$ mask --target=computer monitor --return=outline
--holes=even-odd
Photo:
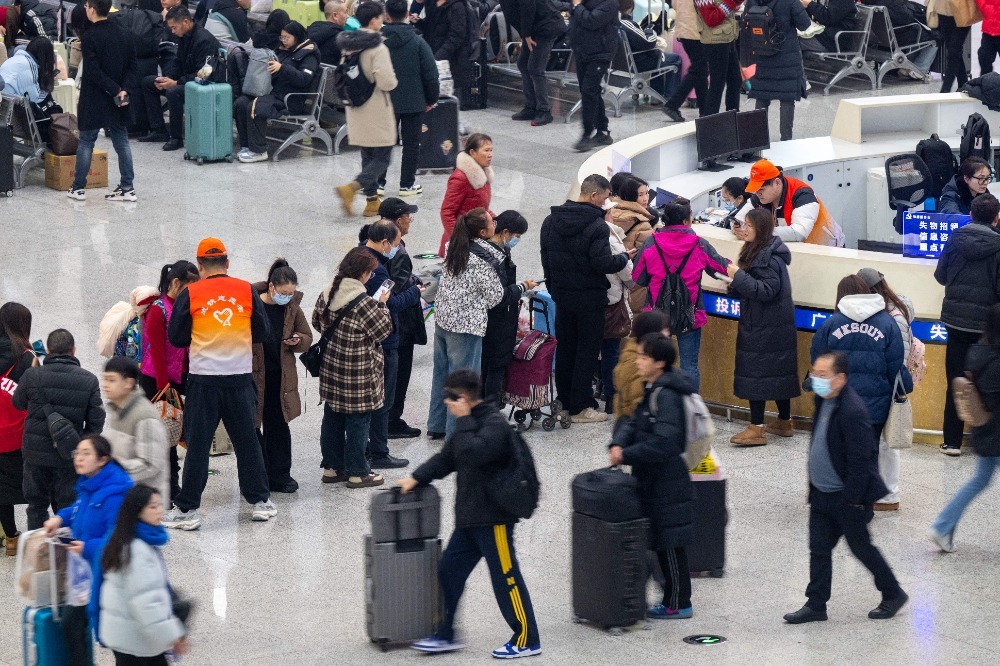
[[[698,159],[701,164],[698,169],[710,171],[720,171],[732,168],[731,166],[717,164],[716,160],[720,158],[724,159],[733,154],[739,152],[739,146],[737,128],[737,111],[732,111],[725,112],[697,118],[695,122],[696,126],[696,139]]]
[[[739,153],[755,153],[770,147],[768,119],[767,109],[760,109],[737,113],[736,119]]]

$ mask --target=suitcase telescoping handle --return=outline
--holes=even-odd
[[[49,552],[49,569],[46,573],[48,580],[48,604],[51,608],[53,619],[58,622],[60,618],[59,609],[59,591],[58,568],[56,557],[56,548],[63,545],[55,538],[48,538],[46,541]],[[42,528],[38,530],[27,531],[21,534],[18,545],[15,572],[15,580],[20,581],[23,574],[22,568],[25,560],[25,550],[33,539],[30,538],[36,533],[45,530]],[[33,586],[34,596],[31,606],[38,606],[38,591],[37,586]],[[41,572],[34,572],[33,576]]]

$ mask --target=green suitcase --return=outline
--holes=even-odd
[[[232,87],[227,83],[200,84],[191,80],[185,86],[184,112],[185,120],[185,159],[196,160],[199,165],[207,161],[233,161],[233,108]]]

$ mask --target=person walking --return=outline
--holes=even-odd
[[[531,126],[545,126],[553,121],[548,91],[548,81],[545,75],[550,55],[555,44],[567,31],[566,24],[556,4],[537,0],[506,0],[500,4],[508,25],[516,28],[523,42],[517,58],[517,68],[520,73],[524,104],[523,108],[510,117],[516,121],[530,121]]]
[[[298,277],[287,261],[279,257],[269,267],[267,280],[252,285],[259,295],[269,322],[269,334],[266,340],[253,343],[253,375],[257,393],[256,421],[270,492],[294,493],[299,485],[290,473],[292,464],[291,433],[288,424],[300,415],[302,410],[298,386],[298,374],[295,354],[307,351],[312,343],[312,334],[301,306],[304,294],[297,289]]]
[[[774,236],[773,220],[769,212],[757,209],[749,212],[736,234],[744,243],[736,263],[728,263],[728,275],[732,279],[731,292],[742,300],[737,336],[734,379],[734,395],[750,402],[750,422],[746,429],[730,438],[730,442],[738,446],[759,446],[767,444],[766,434],[790,438],[793,434],[790,400],[801,393],[797,362],[797,335],[788,266],[791,262],[791,253],[779,237]],[[778,409],[778,421],[765,427],[764,411],[766,400],[774,400]]]
[[[319,296],[313,310],[312,325],[327,341],[320,368],[320,398],[325,405],[320,440],[322,453],[323,483],[346,483],[347,487],[360,488],[380,485],[385,482],[382,476],[373,473],[365,457],[372,414],[384,404],[384,357],[381,343],[393,333],[392,317],[386,305],[391,291],[383,290],[377,301],[367,294],[365,284],[379,265],[378,260],[364,247],[351,249],[341,262],[330,287]]]
[[[871,619],[883,620],[893,618],[908,600],[884,557],[872,543],[867,525],[873,517],[872,504],[887,493],[877,468],[877,445],[866,405],[849,384],[849,360],[844,352],[829,352],[817,357],[810,373],[812,388],[815,393],[815,421],[808,452],[810,580],[805,592],[807,600],[803,608],[783,616],[786,623],[797,624],[827,620],[826,604],[830,600],[833,570],[832,552],[843,535],[853,555],[872,573],[882,600],[867,616]]]
[[[664,105],[663,112],[671,122],[685,122],[680,109],[693,90],[697,100],[700,115],[705,115],[704,111],[708,96],[708,59],[702,44],[698,21],[698,11],[693,0],[674,0],[672,7],[676,14],[674,33],[689,60],[688,68],[682,77],[677,88]]]
[[[508,465],[514,451],[513,434],[507,420],[494,406],[481,400],[480,377],[474,370],[466,369],[450,373],[443,381],[443,397],[449,411],[457,421],[455,431],[447,439],[443,448],[414,471],[411,477],[400,480],[398,484],[403,494],[451,474],[456,473],[455,528],[439,563],[438,570],[444,605],[443,616],[435,635],[411,644],[415,650],[434,653],[454,651],[466,647],[456,636],[454,626],[457,609],[468,578],[482,558],[486,560],[496,600],[503,616],[513,633],[506,643],[492,652],[492,657],[506,659],[534,656],[541,653],[539,633],[530,596],[519,565],[515,549],[514,530],[517,519],[501,506],[490,489],[490,481],[498,468]]]
[[[991,194],[987,193],[976,197],[971,206],[971,222],[953,232],[941,253],[934,275],[937,282],[945,287],[940,320],[945,327],[947,337],[946,344],[945,371],[947,383],[943,422],[943,443],[939,449],[948,456],[960,456],[964,427],[956,412],[951,384],[954,378],[962,375],[965,369],[968,350],[982,336],[988,311],[1000,301],[1000,234],[996,233],[1000,220],[1000,202]]]
[[[267,339],[269,332],[268,318],[258,292],[248,282],[228,276],[229,264],[227,249],[221,240],[210,237],[202,240],[197,247],[197,261],[202,279],[189,285],[177,297],[168,328],[168,339],[176,348],[190,347],[190,366],[184,415],[184,431],[187,448],[181,492],[162,521],[165,527],[192,531],[200,527],[201,519],[197,512],[208,477],[208,462],[212,440],[221,419],[232,442],[237,459],[240,493],[252,507],[252,521],[266,521],[278,514],[271,502],[262,452],[255,428],[257,393],[252,374],[253,342]]]
[[[489,209],[492,194],[491,185],[494,175],[491,165],[493,154],[493,142],[489,135],[474,132],[466,140],[464,150],[457,156],[455,169],[447,181],[445,194],[440,209],[442,225],[444,229],[437,255],[444,258],[447,245],[459,217],[476,208]]]
[[[618,0],[572,0],[572,8],[569,21],[569,38],[575,61],[581,99],[582,136],[573,147],[578,152],[587,152],[598,146],[605,146],[613,144],[603,100],[603,86],[606,75],[618,46],[619,32]]]
[[[622,341],[617,364],[614,370],[614,378],[615,392],[613,402],[613,411],[616,418],[631,417],[642,400],[645,393],[646,381],[640,373],[637,364],[639,349],[639,341],[649,334],[658,332],[667,337],[670,335],[668,316],[661,311],[652,310],[638,313],[632,320],[632,330],[629,336]]]
[[[952,87],[957,83],[957,90],[961,90],[968,80],[968,72],[965,65],[965,44],[969,37],[971,25],[958,26],[949,2],[937,2],[934,6],[939,19],[938,30],[942,38],[946,54],[946,60],[944,70],[942,74],[942,84],[939,92],[948,93],[952,91]]]
[[[107,541],[101,559],[104,580],[101,588],[100,611],[100,642],[114,652],[116,666],[167,666],[167,651],[179,658],[187,652],[186,628],[183,619],[176,616],[173,590],[168,580],[165,562],[161,550],[168,543],[168,535],[161,522],[164,512],[163,497],[153,488],[141,484],[135,486],[125,495],[114,528]]]
[[[136,202],[137,197],[134,187],[133,161],[128,139],[129,98],[125,88],[135,75],[136,60],[134,40],[123,28],[107,20],[112,4],[111,0],[86,0],[86,14],[92,24],[81,37],[83,60],[78,109],[79,146],[76,153],[75,176],[67,196],[76,201],[86,201],[86,183],[99,130],[106,128],[110,135],[118,160],[120,175],[120,184],[106,196],[104,200]]]
[[[14,407],[13,395],[23,375],[28,368],[37,366],[37,360],[29,342],[32,318],[30,310],[20,303],[8,302],[0,307],[0,385],[0,527],[3,531],[6,556],[16,556],[19,533],[15,517],[15,506],[27,503],[23,492],[24,472],[22,445],[27,411]]]

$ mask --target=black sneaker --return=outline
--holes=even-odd
[[[510,119],[517,121],[531,121],[535,119],[537,113],[534,109],[524,108],[522,110],[512,115]]]
[[[428,431],[427,433],[428,437],[432,440],[438,440],[445,439],[445,433],[443,432]]]
[[[678,109],[665,105],[662,111],[671,121],[676,122],[686,122],[683,116]]]
[[[137,196],[134,188],[130,188],[126,189],[119,185],[111,192],[105,196],[105,201],[114,201],[133,202],[137,201]]]
[[[531,125],[536,127],[539,126],[543,126],[549,124],[553,121],[553,117],[551,113],[547,111],[545,112],[540,112],[531,120]]]
[[[269,488],[271,492],[286,493],[295,493],[299,488],[299,484],[294,479],[290,478],[283,483],[272,485],[269,484]]]
[[[587,136],[583,136],[579,141],[574,144],[573,149],[577,152],[587,152],[591,150],[594,146],[592,138]]]
[[[609,131],[602,132],[598,132],[594,137],[592,141],[593,145],[607,146],[612,145],[614,141],[611,136]]]
[[[881,603],[876,608],[869,612],[868,617],[871,619],[889,619],[895,616],[908,600],[908,595],[900,589],[898,596],[888,599],[883,599]]]
[[[390,455],[371,458],[370,467],[374,469],[383,469],[404,468],[409,465],[409,459],[397,458]]]
[[[160,143],[168,141],[169,135],[164,131],[150,131],[150,132],[138,138],[137,141],[145,143]]]
[[[957,457],[961,455],[961,447],[951,447],[944,444],[940,444],[939,450],[945,455],[953,457]]]
[[[175,151],[181,149],[183,146],[183,142],[179,139],[175,138],[171,138],[165,142],[162,147],[162,151]]]
[[[794,612],[786,614],[783,617],[786,623],[793,624],[799,624],[820,621],[825,621],[828,619],[826,611],[816,611],[805,604],[802,608]]]
[[[400,421],[398,424],[394,424],[389,427],[388,434],[388,439],[405,439],[418,437],[422,434],[421,430],[410,426],[404,421]]]

